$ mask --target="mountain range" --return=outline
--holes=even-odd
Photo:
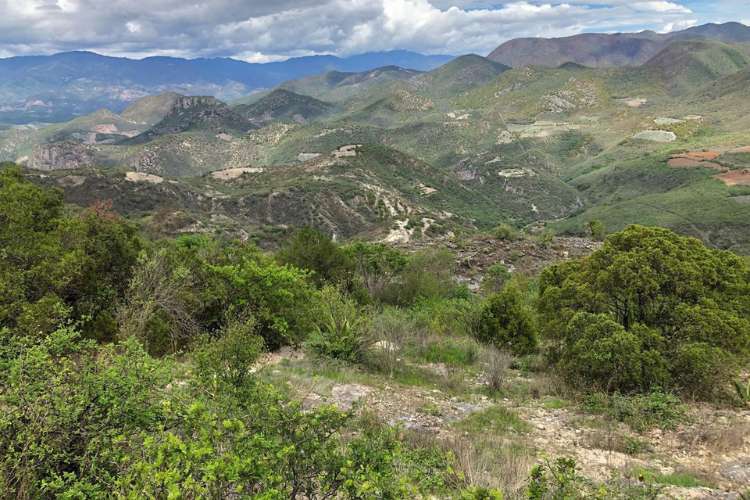
[[[669,33],[662,34],[651,31],[645,31],[637,33],[618,33],[614,34],[588,33],[562,38],[521,38],[510,40],[491,52],[488,58],[494,61],[514,67],[534,65],[553,67],[566,63],[574,63],[592,67],[638,66],[646,62],[671,43],[676,41],[708,39],[728,43],[750,43],[750,27],[741,23],[731,22],[722,24],[707,24]]]
[[[450,60],[452,56],[424,55],[407,51],[390,51],[369,53],[343,58],[332,56],[309,56],[268,63],[250,63],[228,58],[200,59],[186,59],[167,57],[152,57],[139,60],[103,56],[90,52],[69,52],[46,56],[28,56],[0,59],[0,123],[21,123],[62,121],[103,108],[119,112],[138,98],[170,91],[191,95],[210,95],[227,100],[237,99],[260,89],[271,88],[285,81],[334,70],[348,72],[358,72],[390,65],[419,70],[432,69]]]
[[[750,254],[750,45],[740,40],[745,28],[730,25],[696,29],[714,36],[676,37],[639,66],[593,67],[570,61],[561,64],[513,67],[475,54],[459,56],[427,72],[393,65],[359,71],[332,70],[283,82],[273,88],[232,101],[169,92],[134,100],[124,110],[106,109],[50,126],[16,126],[0,132],[0,159],[21,163],[34,181],[63,188],[67,201],[84,206],[109,198],[119,212],[159,233],[223,232],[270,242],[288,227],[311,225],[341,238],[365,238],[407,244],[436,239],[453,241],[504,222],[533,231],[542,227],[566,234],[586,234],[588,223],[595,219],[614,231],[633,223],[659,225],[695,236],[713,246]]]

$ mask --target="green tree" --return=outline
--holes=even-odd
[[[489,297],[475,321],[473,331],[478,340],[492,344],[502,349],[507,349],[516,354],[528,354],[534,352],[537,346],[537,333],[533,311],[524,303],[524,299],[518,287],[511,283],[500,292]]]
[[[278,261],[284,264],[288,264],[311,272],[313,278],[320,287],[325,283],[344,283],[349,279],[353,266],[347,254],[327,235],[313,228],[304,228],[295,232],[277,254]]]
[[[586,366],[592,369],[587,381],[600,387],[615,390],[648,390],[656,386],[671,387],[707,398],[707,387],[715,387],[714,395],[725,390],[736,372],[733,368],[750,356],[750,270],[744,260],[731,253],[707,248],[697,239],[679,236],[666,229],[632,226],[607,238],[602,249],[583,259],[550,267],[543,272],[540,281],[539,310],[544,333],[548,340],[550,359],[567,367]],[[729,378],[722,382],[708,376],[711,370]],[[687,348],[692,344],[704,344],[701,348]],[[572,369],[567,373],[576,376],[583,375]]]

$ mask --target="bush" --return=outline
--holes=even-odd
[[[193,355],[196,367],[196,375],[208,385],[217,382],[239,388],[245,386],[250,378],[252,365],[259,357],[264,349],[263,339],[256,332],[255,319],[246,319],[244,320],[235,320],[220,332],[220,337],[214,340],[204,337],[200,339]]]
[[[456,290],[457,285],[454,279],[455,261],[454,255],[446,250],[427,250],[416,253],[410,257],[401,274],[400,282],[393,288],[390,302],[397,305],[407,306],[412,305],[421,299],[447,298]]]
[[[521,234],[516,228],[508,224],[504,223],[497,226],[494,230],[494,235],[496,239],[504,241],[515,241],[521,238]]]
[[[501,263],[495,263],[486,270],[482,279],[481,285],[481,289],[484,294],[487,295],[500,292],[510,279],[511,278],[511,274],[507,266]]]
[[[609,236],[602,249],[583,259],[553,266],[542,272],[538,305],[544,334],[547,339],[549,360],[561,366],[569,379],[604,390],[625,392],[634,391],[647,392],[656,387],[663,387],[703,399],[723,398],[728,394],[739,365],[750,358],[750,269],[742,259],[730,253],[706,248],[699,240],[679,236],[665,229],[632,226],[624,231]]]
[[[313,332],[308,340],[308,345],[319,354],[342,360],[353,361],[360,361],[369,342],[370,319],[367,313],[360,311],[356,303],[351,299],[345,296],[337,289],[329,286],[322,290],[320,304],[317,314],[319,318]]]
[[[352,292],[362,288],[370,299],[379,302],[387,302],[397,295],[394,288],[398,286],[398,279],[406,265],[408,260],[407,256],[400,251],[387,245],[378,243],[356,242],[343,247],[342,250],[352,264],[353,268],[352,282],[348,285]]]
[[[604,414],[617,421],[625,423],[635,430],[641,432],[655,427],[663,429],[673,429],[686,418],[684,407],[678,397],[655,388],[651,393],[628,396],[617,393],[610,395],[603,393],[594,393],[588,396],[584,404],[589,412]]]
[[[353,264],[346,252],[341,249],[330,237],[313,228],[304,228],[297,231],[277,253],[277,259],[283,264],[291,265],[311,272],[314,279],[318,285],[340,283],[347,282],[353,269]]]
[[[503,291],[488,298],[477,318],[473,329],[475,337],[483,342],[492,344],[502,349],[507,349],[516,354],[520,355],[534,352],[537,346],[537,334],[533,314],[530,308],[524,304],[522,294],[516,286],[508,286]]]
[[[509,354],[494,347],[489,347],[486,352],[485,361],[486,365],[485,376],[485,382],[489,390],[494,393],[501,390],[508,375],[508,371],[511,367],[513,363],[513,358]]]
[[[597,241],[603,241],[606,236],[606,231],[605,226],[603,222],[599,220],[593,220],[588,223],[588,228],[592,238]]]
[[[57,191],[39,188],[23,178],[20,170],[14,167],[0,169],[0,279],[0,326],[15,327],[21,314],[22,329],[31,334],[48,334],[68,319],[77,322],[84,335],[110,341],[116,332],[114,317],[116,303],[122,298],[141,244],[134,227],[112,212],[107,204],[97,204],[76,214],[69,214],[65,211],[61,195]],[[53,313],[45,319],[45,311]],[[53,312],[48,308],[57,303]],[[64,318],[58,314],[66,310]]]

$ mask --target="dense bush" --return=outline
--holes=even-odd
[[[359,361],[363,355],[369,342],[369,315],[360,309],[355,301],[341,294],[339,290],[330,286],[322,289],[320,305],[316,326],[309,338],[308,344],[317,353],[338,359],[350,361]]]
[[[353,270],[353,263],[348,254],[343,250],[328,236],[313,228],[304,228],[297,231],[286,243],[277,254],[277,259],[283,264],[288,264],[311,272],[314,279],[318,285],[338,283],[344,283],[348,281]]]
[[[473,327],[474,333],[478,340],[495,345],[499,348],[509,350],[516,354],[529,354],[537,348],[537,332],[532,309],[525,304],[523,296],[517,286],[509,285],[502,291],[489,297],[476,319]]]
[[[507,266],[501,263],[496,263],[485,270],[481,284],[481,291],[487,295],[500,292],[510,279],[511,278],[511,274]]]
[[[161,244],[154,251],[142,256],[129,287],[124,307],[120,311],[120,321],[124,334],[140,336],[153,354],[174,352],[187,346],[200,331],[213,332],[239,317],[253,317],[259,334],[270,348],[302,342],[314,325],[313,312],[317,303],[317,292],[310,282],[306,272],[294,267],[279,264],[250,244],[227,242],[192,237]]]
[[[0,326],[18,327],[28,335],[47,335],[65,319],[78,321],[87,336],[110,340],[116,332],[115,307],[126,286],[140,247],[135,229],[109,210],[108,204],[98,204],[77,214],[66,212],[59,192],[39,188],[24,179],[17,168],[0,169],[0,277]]]
[[[655,387],[672,388],[699,398],[717,398],[727,390],[739,366],[750,354],[750,270],[744,260],[731,253],[709,249],[696,239],[679,236],[665,229],[633,226],[607,238],[603,248],[587,258],[550,267],[541,275],[539,308],[544,333],[549,342],[549,358],[563,369],[569,379],[607,390],[647,391]]]

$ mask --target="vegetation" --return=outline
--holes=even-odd
[[[748,319],[748,267],[744,260],[732,254],[706,248],[698,240],[682,237],[663,229],[634,226],[608,237],[603,249],[582,260],[553,266],[541,275],[539,308],[545,335],[551,341],[548,350],[550,360],[561,368],[571,380],[609,391],[647,391],[656,387],[671,388],[697,398],[721,398],[737,374],[738,365],[746,362],[750,353],[750,323]]]
[[[0,441],[0,492],[13,498],[385,498],[424,497],[482,499],[524,496],[528,498],[654,498],[662,486],[709,484],[686,473],[642,473],[644,481],[590,481],[570,458],[542,462],[525,440],[539,429],[526,410],[508,406],[507,397],[533,404],[535,411],[581,410],[587,417],[640,434],[655,427],[667,432],[689,423],[689,403],[692,397],[731,405],[743,398],[742,371],[750,354],[750,272],[744,259],[662,229],[635,226],[609,236],[593,255],[548,267],[538,279],[509,278],[505,267],[490,266],[481,295],[456,282],[456,256],[443,248],[408,252],[381,244],[354,242],[341,245],[314,229],[296,232],[277,252],[264,252],[253,244],[204,235],[149,239],[103,203],[78,211],[64,205],[59,192],[31,185],[15,167],[0,169]],[[362,390],[420,397],[414,411],[431,426],[439,421],[448,437],[379,419],[348,395]],[[622,449],[634,455],[648,448],[643,435],[624,434]],[[306,394],[332,393],[346,391],[343,399],[303,400]],[[305,356],[273,361],[282,347]],[[406,406],[414,402],[396,399],[378,409]]]

